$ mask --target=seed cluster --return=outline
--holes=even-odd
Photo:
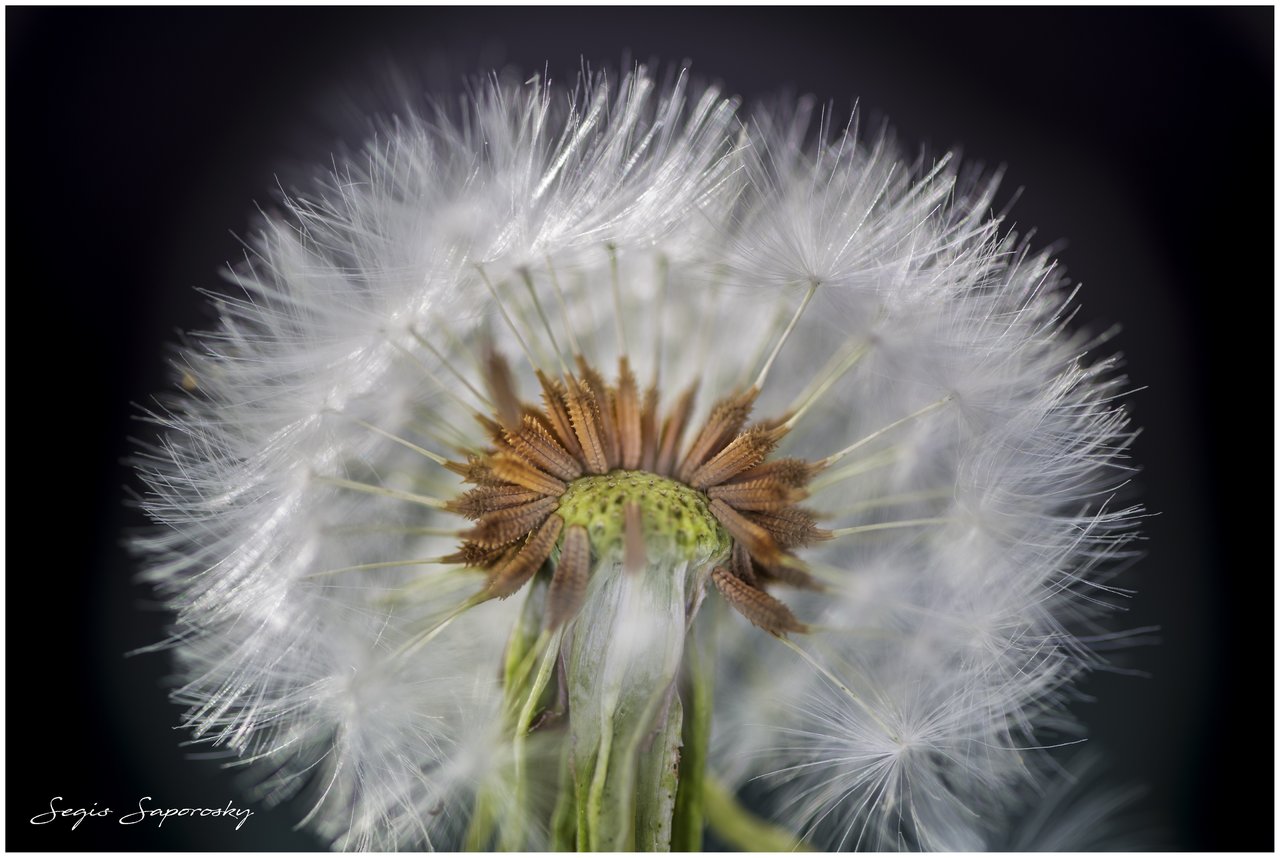
[[[723,597],[752,623],[773,634],[807,631],[786,606],[765,591],[773,583],[820,589],[792,551],[831,534],[817,527],[814,514],[797,504],[807,496],[806,486],[823,465],[792,458],[767,460],[789,428],[783,419],[746,425],[759,391],[754,386],[718,401],[686,443],[697,385],[682,392],[664,416],[659,414],[657,385],[650,385],[642,397],[626,356],[620,358],[617,382],[611,386],[579,355],[576,370],[557,380],[538,370],[542,407],[520,401],[508,363],[497,352],[489,352],[485,375],[495,414],[481,417],[491,445],[447,466],[475,486],[447,504],[447,509],[475,521],[456,552],[443,560],[487,570],[486,598],[506,598],[521,589],[561,546],[548,594],[548,621],[552,629],[574,617],[585,599],[593,542],[585,521],[574,513],[589,481],[608,475],[620,486],[623,562],[628,570],[645,567],[647,498],[635,494],[645,485],[678,483],[682,492],[692,490],[730,543],[710,577]]]

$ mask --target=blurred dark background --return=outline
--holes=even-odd
[[[348,110],[397,68],[410,70],[409,80],[447,90],[463,75],[507,64],[569,83],[583,58],[596,68],[615,68],[624,58],[681,62],[750,100],[790,90],[889,118],[906,149],[961,147],[964,158],[1007,167],[1006,195],[1026,187],[1012,214],[1020,228],[1035,225],[1040,244],[1062,241],[1060,259],[1084,286],[1082,322],[1124,325],[1114,342],[1138,391],[1129,403],[1145,430],[1135,447],[1143,499],[1159,515],[1147,523],[1148,555],[1122,582],[1138,591],[1121,626],[1160,625],[1162,643],[1123,654],[1120,664],[1150,676],[1095,675],[1080,711],[1115,783],[1140,783],[1148,790],[1131,817],[1151,848],[1270,851],[1274,848],[1273,589],[1273,9],[500,9],[101,9],[8,7],[7,82],[7,847],[14,850],[295,850],[316,848],[289,809],[258,813],[238,832],[229,820],[171,820],[164,825],[28,824],[57,795],[64,806],[134,808],[143,795],[166,807],[245,806],[231,773],[190,755],[162,686],[167,656],[122,654],[162,638],[164,622],[120,542],[140,517],[126,506],[128,435],[145,433],[133,406],[170,384],[164,351],[177,330],[204,326],[208,318],[194,287],[218,287],[225,261],[239,259],[255,202],[270,203],[277,176],[328,157]]]

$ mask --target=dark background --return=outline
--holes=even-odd
[[[1006,194],[1026,186],[1012,216],[1045,243],[1065,240],[1059,256],[1083,287],[1083,322],[1124,324],[1115,341],[1138,391],[1129,402],[1143,433],[1134,447],[1144,501],[1160,515],[1147,522],[1148,555],[1122,582],[1139,591],[1120,626],[1161,625],[1161,644],[1126,653],[1120,663],[1150,676],[1095,675],[1082,714],[1114,780],[1148,787],[1132,821],[1156,848],[1270,851],[1273,847],[1273,333],[1273,10],[1143,9],[479,9],[323,9],[101,10],[9,7],[7,11],[7,73],[7,846],[11,849],[314,849],[289,810],[258,813],[238,832],[228,820],[171,820],[161,829],[98,820],[33,827],[27,821],[60,795],[65,806],[131,808],[144,795],[167,807],[245,806],[229,772],[190,755],[161,685],[168,657],[122,655],[161,638],[164,621],[119,543],[140,517],[126,506],[128,434],[145,432],[131,405],[168,385],[164,348],[178,329],[204,326],[207,316],[192,288],[216,286],[254,212],[295,164],[323,160],[334,146],[345,107],[397,67],[446,90],[463,74],[507,63],[570,83],[582,57],[598,68],[616,67],[624,57],[681,62],[750,100],[789,90],[889,117],[907,149],[962,146],[964,158],[1007,167]]]

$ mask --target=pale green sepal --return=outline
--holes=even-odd
[[[691,590],[705,586],[689,562],[650,563],[647,568],[627,572],[615,560],[593,571],[591,594],[574,625],[568,673],[575,798],[578,805],[578,848],[594,851],[631,851],[637,848],[637,810],[644,805],[647,830],[643,838],[650,843],[658,836],[669,837],[670,823],[656,824],[655,815],[669,812],[674,803],[663,801],[664,778],[641,776],[639,762],[642,747],[653,751],[656,740],[663,754],[670,743],[666,734],[671,722],[672,705],[684,647],[688,610]]]
[[[642,742],[638,756],[640,762],[637,774],[636,803],[636,850],[650,852],[672,852],[673,816],[679,788],[679,771],[682,741],[683,709],[680,698],[673,696],[663,723]]]

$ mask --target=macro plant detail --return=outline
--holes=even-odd
[[[712,566],[711,580],[732,606],[759,627],[777,634],[804,629],[785,607],[756,586],[760,579],[814,588],[817,584],[788,550],[832,535],[816,527],[814,515],[794,504],[805,496],[804,487],[821,466],[794,459],[764,461],[789,429],[784,422],[764,422],[743,430],[758,391],[755,387],[717,402],[683,454],[679,455],[695,392],[687,389],[665,419],[659,419],[656,381],[642,397],[626,357],[621,358],[617,386],[610,386],[578,355],[579,374],[555,380],[538,370],[545,410],[520,403],[506,361],[496,354],[489,358],[489,383],[498,419],[483,419],[494,449],[469,454],[467,461],[443,464],[478,486],[444,508],[476,520],[459,550],[441,560],[490,571],[489,581],[479,596],[504,598],[519,590],[560,549],[548,592],[547,621],[554,628],[575,616],[585,595],[591,555],[607,556],[622,548],[626,568],[641,570],[651,550],[668,562],[693,561]]]
[[[384,121],[368,144],[264,216],[229,294],[214,296],[220,323],[178,351],[179,390],[150,415],[163,434],[138,456],[148,514],[162,527],[140,541],[152,581],[176,614],[171,647],[181,682],[174,694],[196,739],[235,755],[262,801],[308,800],[305,824],[338,849],[700,850],[707,832],[733,848],[983,849],[1014,841],[1029,796],[1063,777],[1050,749],[1084,735],[1068,709],[1078,677],[1106,664],[1092,646],[1123,639],[1105,628],[1113,575],[1130,556],[1138,508],[1118,506],[1130,434],[1114,360],[1087,357],[1100,342],[1070,328],[1074,293],[1059,269],[991,215],[997,180],[943,158],[903,161],[889,136],[812,121],[810,105],[753,113],[681,75],[663,84],[641,69],[616,81],[588,74],[574,88],[490,80],[474,84],[460,110],[437,106]]]

